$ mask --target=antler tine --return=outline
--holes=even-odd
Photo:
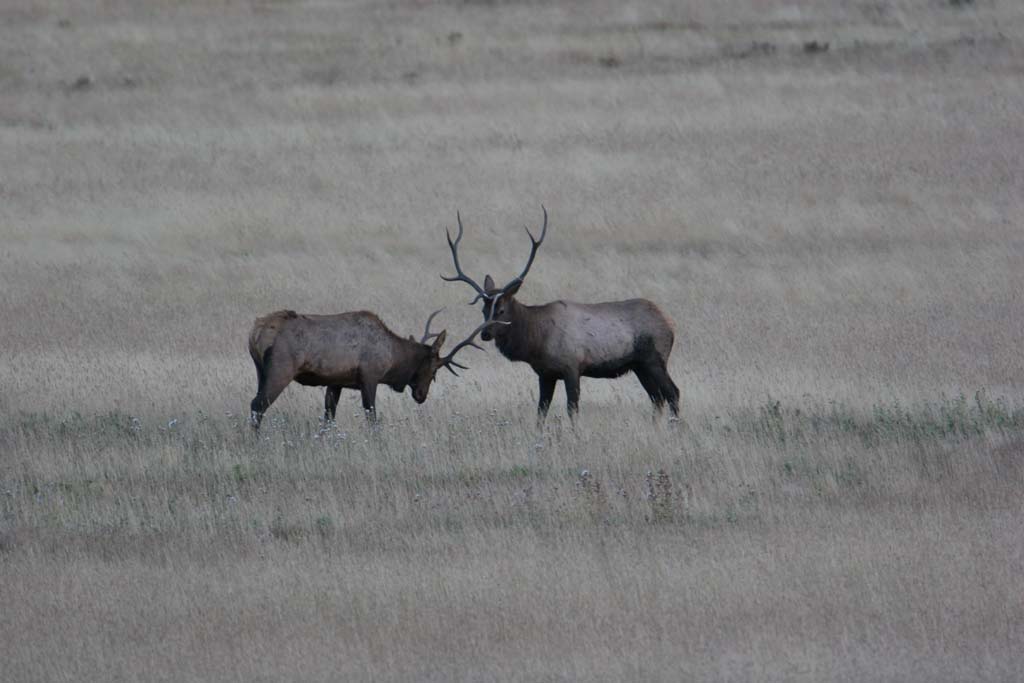
[[[517,284],[523,282],[531,267],[538,250],[545,238],[548,224],[548,215],[545,207],[541,205],[543,213],[543,224],[539,240],[535,239],[528,227],[525,229],[531,241],[531,252],[526,265],[522,273],[515,278],[507,285],[503,288],[502,293],[503,294]]]
[[[463,370],[468,370],[468,367],[460,364],[453,361],[449,361],[443,365],[443,366],[456,377],[462,377],[459,373],[454,370],[454,367],[457,367]]]
[[[443,307],[435,311],[428,317],[425,328],[424,334],[419,343],[426,343],[430,339],[438,336],[438,333],[430,333],[430,326],[433,319],[445,309]]]
[[[444,367],[450,372],[457,377],[461,376],[454,370],[453,366],[459,368],[463,370],[468,370],[468,367],[458,363],[453,360],[450,360],[444,363]]]
[[[446,227],[446,236],[452,255],[455,268],[457,272],[457,276],[439,276],[444,280],[450,282],[462,281],[474,288],[478,295],[471,303],[475,303],[482,298],[487,299],[486,291],[478,284],[463,272],[460,265],[457,249],[460,242],[463,236],[464,230],[461,220],[460,212],[457,211],[457,218],[459,230],[456,238],[453,243],[450,232]]]
[[[505,321],[499,321],[488,319],[480,325],[464,340],[456,345],[442,360],[443,364],[446,366],[454,365],[462,369],[468,369],[467,367],[454,362],[453,358],[457,352],[468,346],[484,351],[485,349],[474,342],[475,337],[487,327],[497,324],[509,325],[512,323]]]

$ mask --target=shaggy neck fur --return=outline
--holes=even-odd
[[[415,378],[417,372],[423,363],[427,362],[431,352],[430,347],[407,339],[396,338],[395,357],[401,359],[393,364],[382,379],[382,383],[386,384],[396,392],[402,392]]]
[[[505,326],[495,326],[494,340],[497,347],[502,355],[511,360],[527,362],[535,356],[534,351],[535,346],[533,337],[536,333],[536,325],[532,324],[534,315],[533,308],[519,303],[515,299],[511,299],[507,303],[511,325]]]

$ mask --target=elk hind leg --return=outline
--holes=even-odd
[[[265,409],[264,402],[266,383],[266,378],[263,361],[254,354],[253,358],[257,374],[258,387],[256,395],[250,404],[250,422],[255,429],[258,429],[262,414]]]
[[[257,364],[258,385],[257,392],[255,396],[250,403],[250,423],[254,430],[258,430],[261,422],[263,414],[269,406],[269,402],[266,398],[266,376],[262,364]]]
[[[576,372],[563,377],[567,401],[567,411],[571,420],[575,421],[579,411],[580,383],[580,377]]]
[[[659,386],[662,394],[667,401],[673,417],[678,418],[679,414],[679,407],[680,391],[669,375],[664,362],[659,362],[651,368],[655,380]]]
[[[657,380],[655,375],[649,368],[643,367],[634,368],[634,372],[648,395],[655,408],[656,415],[661,413],[664,407],[666,400],[661,383]]]
[[[538,422],[542,422],[546,416],[553,397],[557,381],[556,377],[545,375],[539,375],[539,392],[538,415]]]
[[[325,408],[324,421],[330,421],[335,419],[337,406],[338,405],[342,389],[341,385],[333,385],[327,387],[325,394]]]
[[[292,374],[289,367],[274,363],[272,355],[273,346],[263,356],[261,380],[256,396],[250,404],[251,412],[250,418],[254,429],[258,429],[262,420],[263,415],[292,379]]]
[[[374,381],[374,383],[363,383],[360,388],[363,407],[369,422],[375,423],[377,419],[375,407],[375,400],[377,385]]]

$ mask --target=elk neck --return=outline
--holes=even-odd
[[[496,326],[494,337],[495,344],[501,354],[510,360],[528,362],[536,355],[535,342],[537,327],[535,307],[527,306],[513,299],[508,302],[510,326]]]
[[[410,384],[420,366],[430,355],[430,348],[420,343],[407,339],[396,337],[393,341],[392,364],[380,382],[386,384],[396,391],[401,392]]]

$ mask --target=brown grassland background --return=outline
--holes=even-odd
[[[0,680],[1021,680],[1024,663],[1024,4],[1008,0],[834,0],[666,2],[7,0],[0,14]],[[373,309],[399,334],[419,333],[428,312],[443,305],[450,337],[467,334],[480,318],[466,288],[439,280],[452,266],[442,235],[460,209],[468,228],[462,258],[471,275],[507,280],[522,266],[543,202],[552,224],[520,300],[652,298],[675,320],[678,334],[670,369],[683,393],[683,421],[657,421],[636,378],[584,381],[579,424],[567,423],[561,386],[546,428],[535,428],[536,376],[495,353],[466,352],[464,378],[440,374],[424,406],[382,388],[379,429],[364,424],[356,392],[343,392],[337,425],[320,426],[323,391],[291,385],[256,439],[244,424],[256,377],[244,345],[253,318],[282,307],[310,313]]]

